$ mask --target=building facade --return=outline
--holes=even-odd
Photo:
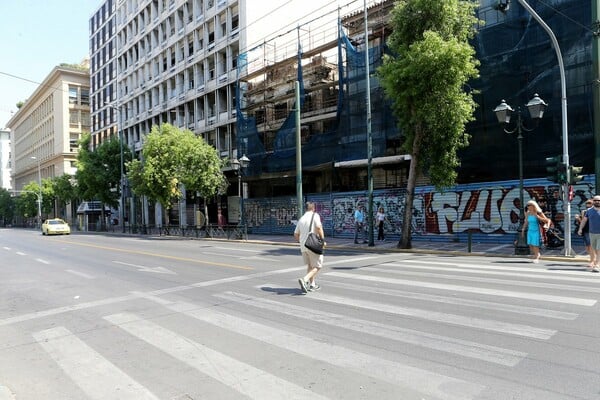
[[[118,112],[116,92],[116,83],[117,73],[116,62],[117,58],[115,10],[117,0],[106,0],[93,15],[89,21],[90,39],[90,94],[92,147],[95,148],[103,141],[118,134]]]
[[[236,158],[236,117],[235,102],[236,64],[241,46],[245,45],[242,23],[245,19],[245,1],[231,0],[106,0],[90,20],[91,41],[92,133],[94,146],[117,132],[122,135],[123,143],[137,155],[142,148],[144,136],[156,125],[167,122],[179,127],[191,130],[216,148],[222,158]],[[138,221],[142,218],[151,224],[154,214],[143,201],[138,199],[137,204],[131,203],[131,212]],[[195,212],[190,210],[190,218],[194,218]],[[186,218],[184,213],[179,219]]]
[[[11,150],[13,157],[12,171],[13,189],[20,190],[31,181],[38,182],[38,173],[42,179],[56,177],[66,174],[73,175],[76,170],[76,159],[78,148],[78,142],[83,132],[90,132],[89,97],[89,75],[86,61],[81,67],[69,66],[56,66],[12,118],[7,123],[12,135]]]
[[[3,127],[0,131],[0,188],[10,190],[12,187],[11,175],[12,155],[10,145],[11,141],[10,136],[11,133],[9,129]]]

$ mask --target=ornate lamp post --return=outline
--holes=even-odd
[[[521,111],[521,107],[517,108],[517,119],[515,128],[511,130],[504,128],[505,132],[510,134],[517,133],[518,147],[519,183],[519,222],[517,243],[515,249],[515,254],[520,255],[529,255],[529,249],[524,236],[520,233],[523,226],[524,220],[523,176],[522,135],[522,131],[529,132],[535,128],[528,128],[524,126]],[[526,104],[531,118],[536,121],[542,118],[545,109],[547,105],[536,93],[533,98]],[[510,124],[511,114],[514,110],[503,100],[494,110],[499,123],[504,124]]]
[[[240,198],[239,209],[239,218],[238,222],[240,225],[244,225],[244,220],[243,195],[241,190],[241,186],[243,171],[249,166],[250,160],[245,154],[241,158],[237,159],[233,159],[230,163],[232,168],[236,173],[238,177],[238,197]]]

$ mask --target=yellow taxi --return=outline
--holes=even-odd
[[[71,233],[69,225],[63,220],[58,218],[54,218],[45,220],[42,226],[42,234],[45,235],[61,234],[65,234],[69,235]]]

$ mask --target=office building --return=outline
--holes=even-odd
[[[0,188],[10,190],[12,187],[11,179],[11,175],[12,155],[10,147],[10,130],[6,128],[2,128],[0,131]]]
[[[79,141],[83,132],[90,132],[89,99],[89,76],[87,59],[80,65],[63,65],[55,67],[10,120],[7,125],[11,132],[11,152],[13,156],[12,172],[13,186],[14,190],[20,190],[31,181],[38,182],[38,172],[42,179],[56,177],[66,174],[74,174],[76,170],[76,160]]]

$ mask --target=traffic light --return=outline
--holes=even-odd
[[[546,165],[546,170],[548,174],[547,179],[552,182],[560,183],[559,176],[559,169],[562,164],[562,156],[556,156],[554,157],[548,157],[545,159]]]
[[[581,173],[583,169],[583,167],[579,166],[569,166],[568,183],[571,185],[575,184],[583,180],[583,175],[581,175]]]
[[[562,162],[558,164],[557,177],[557,179],[558,183],[563,184],[568,182],[568,176],[567,165]]]

